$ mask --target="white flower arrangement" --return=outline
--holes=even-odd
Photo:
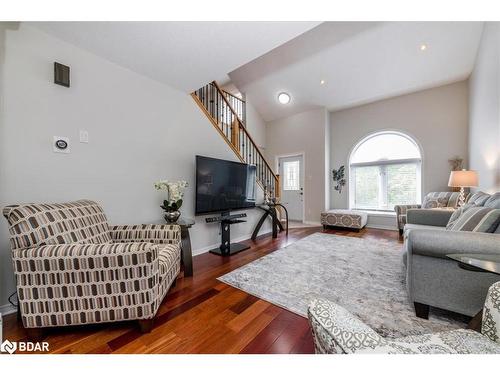
[[[165,199],[161,208],[168,212],[173,211],[178,211],[182,205],[183,201],[184,191],[188,186],[188,182],[183,180],[172,182],[166,180],[162,180],[154,183],[154,187],[158,190],[162,190],[167,192],[167,199]]]

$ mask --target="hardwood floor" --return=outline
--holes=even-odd
[[[180,274],[176,287],[170,291],[160,308],[154,322],[153,330],[147,334],[141,334],[136,322],[126,322],[88,326],[55,328],[47,330],[47,337],[43,340],[49,342],[51,353],[251,353],[313,353],[313,343],[307,320],[302,317],[220,282],[216,278],[230,271],[313,233],[323,231],[321,227],[291,228],[288,237],[281,233],[277,239],[272,239],[270,235],[263,236],[254,241],[248,240],[251,249],[226,258],[207,253],[194,257],[194,277],[184,278]],[[359,232],[328,230],[323,232],[346,236],[370,238],[383,238],[399,241],[398,232],[373,229],[364,229]],[[29,341],[21,324],[17,322],[16,314],[4,317],[4,337],[12,341]]]

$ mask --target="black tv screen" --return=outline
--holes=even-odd
[[[195,210],[197,215],[202,214],[228,211],[232,210],[250,208],[255,207],[256,193],[256,167],[246,164],[201,156],[196,156],[196,199]]]

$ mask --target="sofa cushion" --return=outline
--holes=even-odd
[[[445,230],[446,228],[444,227],[428,225],[416,224],[406,224],[404,228],[405,232],[406,232],[413,229],[424,229],[441,230]]]
[[[489,197],[484,204],[484,207],[499,209],[500,209],[500,192],[497,192]]]
[[[486,201],[491,197],[490,195],[481,191],[478,191],[471,195],[469,199],[467,201],[468,204],[478,206],[483,206]]]
[[[447,230],[460,231],[466,231],[490,233],[494,233],[499,225],[500,219],[500,209],[496,209],[478,206],[479,207],[471,207],[464,209],[460,209],[459,216],[455,218],[452,216],[449,223],[446,228]]]
[[[12,250],[22,249],[46,245],[77,243],[88,243],[99,244],[112,242],[106,217],[101,207],[95,202],[88,200],[81,200],[73,202],[58,204],[28,204],[4,207],[3,214],[8,220],[11,237],[11,246]]]

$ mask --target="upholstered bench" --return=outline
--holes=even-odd
[[[325,229],[329,226],[341,227],[355,229],[360,230],[366,225],[368,217],[367,213],[361,211],[357,211],[344,209],[332,209],[321,214],[321,223]]]

